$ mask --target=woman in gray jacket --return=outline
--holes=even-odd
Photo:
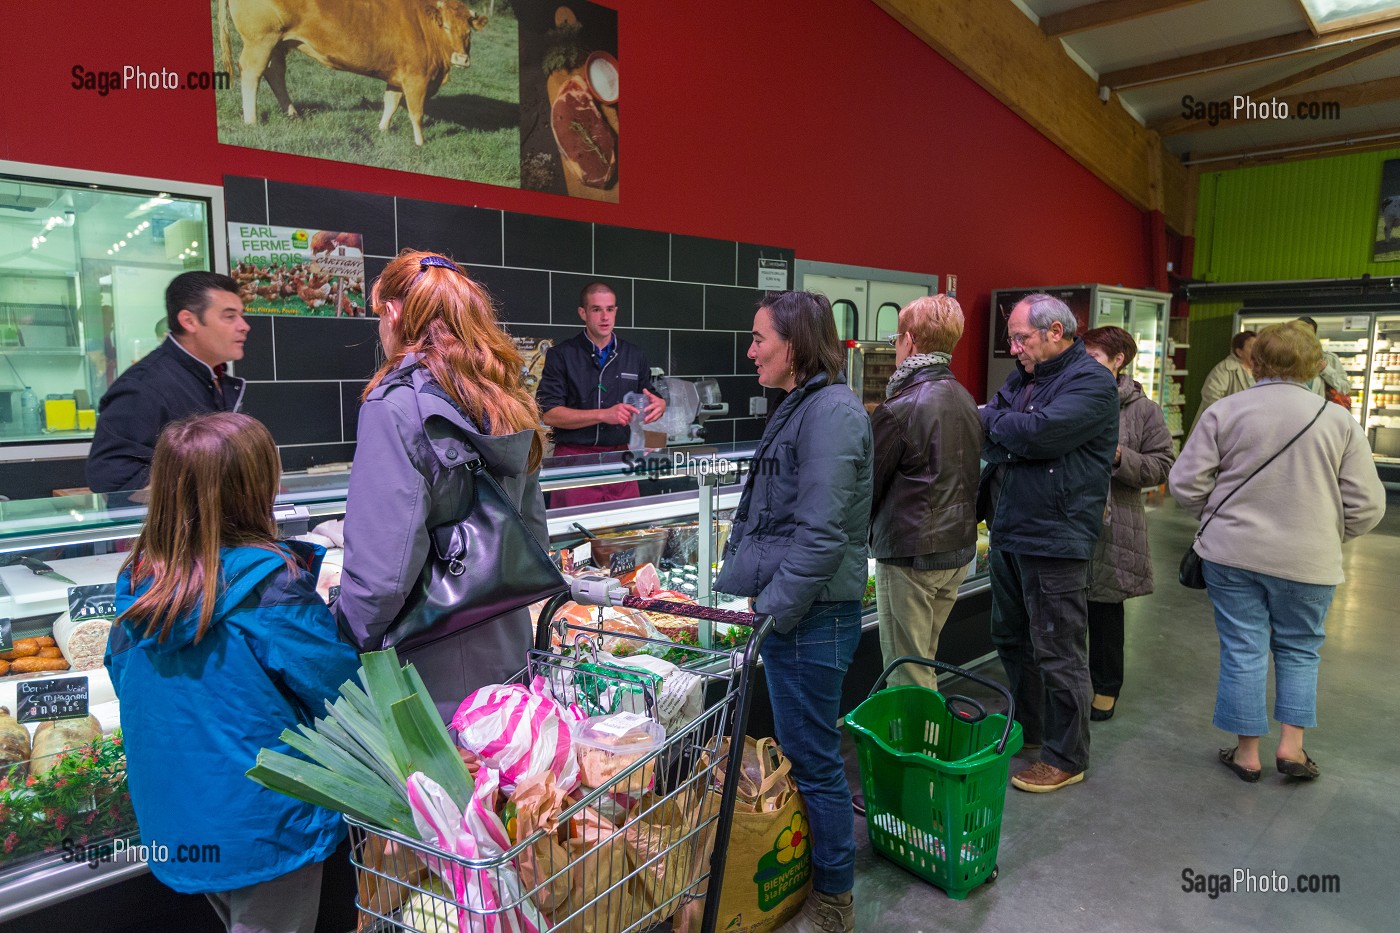
[[[855,929],[852,896],[855,856],[854,813],[841,755],[837,723],[842,684],[859,640],[861,604],[867,577],[867,544],[871,505],[873,444],[869,417],[842,375],[843,355],[828,299],[809,292],[767,293],[756,314],[748,357],[755,362],[760,384],[788,392],[768,421],[736,513],[716,590],[752,599],[754,611],[774,616],[776,628],[761,648],[777,738],[792,765],[792,773],[806,803],[812,840],[813,887],[799,915],[782,931],[838,933]]]
[[[1124,371],[1137,354],[1137,343],[1129,332],[1118,326],[1095,327],[1083,335],[1086,352],[1112,372],[1119,386],[1119,439],[1113,462],[1110,494],[1103,525],[1092,560],[1088,600],[1089,668],[1094,692],[1089,718],[1101,722],[1112,718],[1124,678],[1124,602],[1129,598],[1150,594],[1154,588],[1142,489],[1163,485],[1175,459],[1171,435],[1161,408],[1144,394],[1141,386]]]
[[[450,260],[430,252],[404,251],[387,265],[370,294],[387,360],[364,389],[346,511],[344,563],[340,595],[332,608],[342,626],[362,652],[379,649],[427,560],[430,529],[461,519],[470,481],[465,465],[474,450],[516,505],[539,541],[547,540],[544,499],[537,478],[543,450],[535,404],[520,380],[521,358],[498,323],[488,293]],[[521,669],[533,640],[528,611],[518,610],[400,655],[415,664],[445,721],[451,717],[463,698],[479,686],[503,681]]]

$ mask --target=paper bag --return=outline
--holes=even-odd
[[[570,874],[564,870],[569,863],[570,853],[560,840],[557,818],[569,801],[566,793],[557,785],[553,773],[548,772],[523,779],[511,797],[507,825],[511,830],[513,842],[518,843],[541,831],[545,834],[518,857],[520,879],[526,890],[531,891],[538,907],[547,913],[565,912],[570,894]]]
[[[700,801],[688,793],[679,798],[659,798],[651,793],[641,798],[634,812],[636,816],[623,832],[633,869],[632,894],[651,914],[643,924],[643,929],[667,919],[680,908],[679,896],[695,878],[694,857],[699,840],[685,838],[695,827],[700,815]]]
[[[716,929],[732,933],[770,933],[798,913],[810,887],[812,867],[806,808],[789,772],[790,765],[776,744],[768,739],[747,745],[742,766],[747,774],[759,776],[749,795],[741,794],[736,803],[719,901]],[[684,933],[699,931],[704,912],[704,900],[689,901],[678,915],[675,929]],[[708,868],[716,823],[711,823],[698,867]],[[720,794],[712,791],[710,806],[718,807]],[[754,751],[755,765],[749,765],[749,749]]]
[[[568,904],[562,913],[556,911],[554,933],[617,933],[630,927],[645,911],[629,892],[627,881],[631,866],[624,838],[613,825],[592,808],[587,808],[570,820],[568,831],[570,894]]]
[[[413,851],[402,848],[381,836],[368,833],[358,857],[365,870],[356,872],[358,901],[365,909],[357,914],[357,932],[363,933],[376,928],[383,922],[367,910],[385,916],[392,915],[408,899],[432,882],[432,873]],[[402,884],[389,879],[401,879]]]

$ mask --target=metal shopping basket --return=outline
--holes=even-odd
[[[361,933],[390,930],[435,933],[553,930],[574,933],[617,933],[670,928],[668,921],[685,902],[705,897],[701,933],[713,933],[741,768],[725,766],[742,751],[758,649],[774,623],[771,617],[629,596],[612,600],[630,607],[753,627],[748,645],[728,652],[690,647],[686,671],[702,679],[703,712],[671,733],[659,749],[632,762],[607,785],[589,791],[558,814],[559,833],[537,831],[492,859],[465,859],[405,835],[371,826],[347,817],[357,875]],[[536,644],[516,682],[530,683],[543,676],[560,702],[573,703],[611,667],[593,660],[581,677],[576,658],[549,650],[552,633],[598,634],[596,629],[552,619],[569,594],[551,599],[540,613]],[[471,877],[467,896],[459,900],[441,879]],[[608,633],[609,639],[671,648],[675,643]],[[611,666],[621,682],[635,683],[635,669]],[[600,818],[609,820],[615,832],[588,834]],[[724,777],[720,795],[710,793],[718,768]],[[714,755],[726,736],[727,752]],[[527,860],[533,866],[527,874],[519,870]]]
[[[960,900],[977,886],[994,880],[998,873],[996,862],[1010,758],[1023,747],[1021,727],[1014,720],[1014,700],[1005,686],[937,660],[903,657],[891,662],[874,686],[869,697],[844,718],[856,742],[870,840],[873,850]],[[989,715],[978,701],[910,685],[881,690],[893,670],[905,663],[917,663],[961,676],[999,691],[1007,700],[1007,713]]]

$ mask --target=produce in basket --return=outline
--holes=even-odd
[[[259,752],[255,766],[246,773],[256,783],[289,796],[354,817],[364,823],[414,836],[416,832],[404,783],[413,772],[424,772],[456,800],[467,800],[472,795],[473,779],[448,735],[430,695],[413,665],[401,667],[393,649],[363,654],[358,681],[346,681],[336,702],[326,701],[327,717],[283,732],[280,739],[310,761],[265,748]]]

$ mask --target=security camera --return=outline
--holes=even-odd
[[[1108,86],[1099,86],[1099,98],[1101,102],[1106,104],[1110,100],[1111,90]]]
[[[70,227],[74,226],[76,219],[76,213],[72,210],[64,210],[64,224],[66,227]]]

